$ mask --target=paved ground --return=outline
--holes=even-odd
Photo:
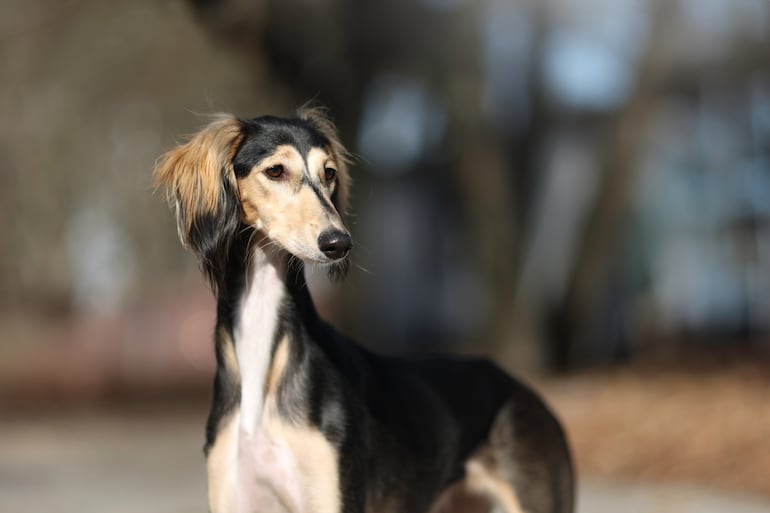
[[[73,414],[51,418],[0,418],[0,513],[56,512],[61,513],[137,513],[185,513],[206,511],[204,468],[201,450],[204,410],[192,411],[188,409],[170,415],[144,411],[115,414]],[[722,513],[770,513],[770,503],[686,487],[656,487],[589,481],[581,485],[579,507],[580,513]]]
[[[201,444],[201,416],[186,413],[173,417],[138,415],[78,416],[67,418],[0,421],[0,513],[52,512],[104,513],[143,512],[172,513],[205,512],[204,471]]]

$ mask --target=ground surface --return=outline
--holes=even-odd
[[[657,483],[685,483],[737,493],[751,493],[770,498],[770,360],[765,356],[748,357],[725,354],[689,355],[588,372],[544,383],[541,387],[567,428],[581,473],[595,477]]]
[[[20,416],[0,418],[0,513],[50,512],[69,513],[134,513],[138,511],[149,513],[173,513],[206,512],[205,472],[201,450],[204,408],[187,408],[151,411],[123,410],[119,413],[83,412],[42,417]],[[702,488],[671,485],[628,484],[588,478],[581,483],[578,511],[582,513],[696,513],[770,513],[770,501],[716,492]]]

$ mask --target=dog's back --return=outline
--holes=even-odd
[[[367,501],[372,511],[441,512],[465,511],[468,501],[457,500],[457,495],[480,496],[479,511],[488,511],[490,503],[500,505],[510,513],[567,513],[573,511],[574,493],[573,469],[565,436],[559,422],[535,392],[510,376],[489,360],[442,355],[407,357],[384,356],[370,352],[336,334],[329,325],[323,340],[336,340],[337,349],[328,354],[332,366],[340,365],[353,393],[349,399],[362,410],[368,443],[363,452],[367,454]]]

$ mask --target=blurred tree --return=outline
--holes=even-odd
[[[527,129],[516,126],[499,129],[492,126],[480,100],[484,95],[484,26],[490,16],[484,3],[468,2],[369,1],[263,2],[258,9],[244,9],[245,3],[234,0],[190,0],[202,23],[215,35],[245,55],[263,53],[299,103],[310,97],[330,107],[345,137],[354,147],[373,87],[384,74],[415,80],[436,98],[447,128],[434,155],[422,155],[389,180],[410,189],[409,183],[421,183],[438,196],[449,194],[450,207],[461,212],[461,227],[458,236],[466,265],[479,269],[484,289],[491,291],[489,317],[507,325],[517,274],[518,237],[524,231],[537,181],[537,158],[543,113],[542,88],[536,73],[540,11],[523,2],[535,25],[531,30],[536,36],[525,59],[526,94],[532,101],[527,113]],[[426,335],[456,340],[459,334],[421,327],[406,335],[405,344],[424,344]],[[501,340],[502,326],[486,323],[474,327],[474,341]],[[447,276],[422,277],[423,282],[412,286],[427,288],[430,298]],[[414,175],[427,177],[427,182],[408,178]],[[440,229],[458,232],[458,227],[444,226]],[[430,323],[431,316],[422,314],[423,324]]]

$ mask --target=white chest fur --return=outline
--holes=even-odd
[[[273,362],[270,357],[278,319],[278,310],[286,292],[277,268],[265,261],[257,261],[241,306],[239,319],[234,330],[236,355],[241,376],[241,405],[222,424],[208,456],[209,503],[212,513],[338,513],[341,509],[338,475],[338,454],[320,432],[310,426],[290,424],[279,416],[273,381],[282,374],[288,355],[288,338],[279,342]]]
[[[239,315],[234,331],[236,355],[241,375],[241,427],[247,434],[253,434],[260,422],[264,407],[264,390],[270,363],[270,354],[274,340],[278,319],[278,312],[285,293],[285,288],[277,267],[269,263],[265,254],[260,251],[254,257],[253,269],[247,283],[245,294],[241,302]]]
[[[267,425],[250,435],[240,429],[240,414],[236,411],[223,425],[209,454],[207,464],[209,491],[209,504],[211,513],[339,513],[341,509],[338,460],[337,452],[317,430],[289,425],[272,418],[269,405],[266,412]]]

